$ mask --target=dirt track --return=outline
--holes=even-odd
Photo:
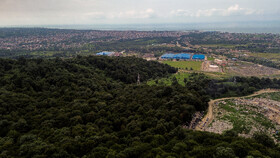
[[[272,89],[266,89],[258,91],[253,94],[247,96],[239,97],[231,97],[223,98],[212,100],[208,102],[208,111],[206,115],[204,117],[198,124],[195,129],[200,131],[204,131],[207,126],[213,121],[213,107],[215,102],[225,100],[232,99],[243,98],[256,96],[261,94],[266,93],[279,92],[280,90]]]

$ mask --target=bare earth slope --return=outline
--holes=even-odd
[[[207,126],[209,126],[209,125],[213,120],[214,119],[213,114],[213,109],[214,103],[218,102],[219,101],[227,100],[232,99],[237,99],[251,97],[259,95],[265,93],[279,92],[279,90],[271,89],[266,89],[258,91],[253,94],[247,96],[239,97],[233,97],[223,98],[212,100],[208,103],[209,105],[207,114],[205,115],[203,119],[199,122],[195,128],[197,130],[204,131]]]

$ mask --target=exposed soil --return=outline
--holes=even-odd
[[[249,64],[245,63],[238,66],[232,66],[227,68],[228,73],[234,74],[242,76],[267,76],[276,75],[280,74],[280,70],[264,66],[255,64]]]
[[[207,104],[209,104],[207,113],[202,120],[198,123],[197,122],[197,126],[195,128],[196,130],[205,131],[206,127],[210,126],[209,125],[213,120],[214,119],[213,114],[213,107],[216,102],[225,100],[234,99],[238,99],[243,98],[256,96],[261,94],[266,93],[279,92],[279,90],[271,89],[263,89],[265,90],[261,90],[257,92],[255,92],[255,93],[248,96],[240,97],[233,97],[223,98],[212,100]]]

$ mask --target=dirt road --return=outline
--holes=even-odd
[[[212,122],[214,117],[213,116],[213,109],[214,103],[220,101],[224,100],[233,99],[243,98],[256,96],[261,94],[265,93],[280,92],[280,90],[274,89],[266,89],[258,91],[253,94],[247,96],[239,97],[231,97],[223,98],[212,100],[208,102],[208,111],[206,115],[204,117],[198,124],[195,129],[200,131],[204,131],[205,127],[206,127]]]

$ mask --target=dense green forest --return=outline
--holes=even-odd
[[[222,79],[214,79],[209,77],[202,73],[191,73],[188,77],[184,79],[184,82],[185,88],[198,92],[199,94],[203,96],[207,96],[212,99],[222,98],[226,97],[230,97],[245,96],[253,93],[259,90],[264,89],[270,88],[275,89],[280,89],[280,79],[260,78],[252,76],[253,77],[244,77],[236,76],[228,78]],[[173,85],[179,84],[175,77],[172,79]],[[158,80],[156,85],[164,85],[164,83]]]
[[[58,58],[54,59],[29,59],[21,58],[17,60],[7,59],[0,59],[0,157],[81,157],[85,158],[90,157],[96,158],[115,157],[123,158],[128,157],[190,157],[229,158],[250,156],[255,157],[280,157],[280,147],[273,142],[270,138],[262,134],[257,134],[251,139],[237,137],[235,133],[230,131],[220,135],[211,133],[186,130],[181,127],[190,121],[195,111],[205,111],[210,97],[217,97],[214,88],[220,89],[218,81],[209,80],[204,74],[192,74],[185,87],[181,86],[174,80],[172,86],[148,86],[144,82],[153,78],[164,77],[177,71],[170,66],[133,57],[117,58],[89,56],[62,60]],[[256,81],[262,89],[262,80],[238,78],[231,81],[257,87],[248,83]],[[138,72],[141,77],[142,84],[138,85],[136,83]],[[270,86],[277,85],[279,81],[271,81]],[[213,86],[211,94],[205,87]],[[232,92],[238,91],[231,89]]]

